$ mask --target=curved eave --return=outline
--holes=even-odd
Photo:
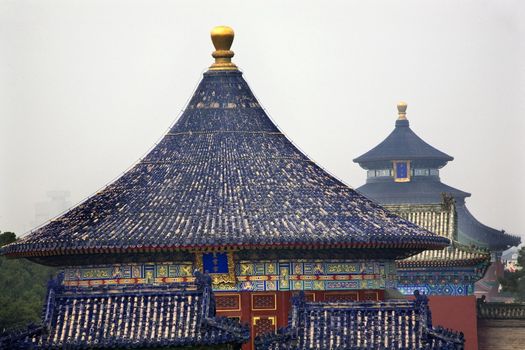
[[[397,204],[413,204],[418,203],[422,204],[441,203],[442,199],[442,194],[445,193],[452,195],[455,199],[463,199],[471,196],[471,194],[447,185],[439,181],[419,181],[416,177],[412,181],[404,183],[399,183],[392,181],[387,181],[369,182],[357,188],[356,191],[382,205]]]
[[[417,156],[406,154],[400,153],[396,154],[381,156],[374,156],[366,157],[365,158],[366,154],[360,157],[353,159],[353,163],[363,164],[363,165],[368,163],[389,161],[398,160],[412,160],[410,161],[419,160],[424,160],[437,161],[446,162],[451,161],[455,158],[449,156],[448,158],[436,156],[416,155]]]
[[[317,244],[272,244],[250,245],[246,244],[218,246],[212,247],[204,245],[190,246],[153,246],[131,247],[101,247],[79,248],[51,248],[47,249],[43,248],[38,249],[30,248],[24,249],[23,245],[18,245],[16,250],[10,245],[3,248],[2,254],[12,258],[23,258],[53,256],[85,254],[112,254],[135,253],[152,253],[186,251],[190,252],[201,251],[231,251],[253,249],[339,249],[399,249],[416,250],[439,249],[446,247],[450,243],[448,239],[441,237],[433,237],[426,242],[387,243],[381,242],[365,243],[361,242],[349,243]]]
[[[406,261],[404,260],[396,261],[396,266],[399,268],[425,268],[448,267],[467,267],[476,266],[480,264],[485,264],[488,266],[491,260],[484,257],[477,257],[479,258],[465,259],[431,260],[426,260]]]
[[[505,250],[514,246],[518,246],[521,242],[521,237],[513,235],[497,230],[479,222],[468,209],[464,203],[456,206],[458,217],[458,224],[459,238],[466,243],[474,244],[482,246],[494,251]]]

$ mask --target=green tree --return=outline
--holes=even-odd
[[[522,247],[518,252],[518,258],[517,263],[518,271],[514,272],[505,272],[504,278],[500,280],[503,292],[509,293],[518,301],[525,302],[525,247]]]
[[[47,290],[47,282],[55,273],[55,269],[37,264],[25,259],[11,259],[0,255],[0,330],[17,326],[24,326],[31,322],[40,322],[43,304]],[[11,232],[0,233],[0,247],[13,242],[16,240],[16,235]]]
[[[11,232],[7,232],[1,233],[1,230],[0,233],[0,247],[16,241],[16,237],[15,233]]]

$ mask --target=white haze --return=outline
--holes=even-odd
[[[440,172],[443,182],[473,194],[467,203],[475,215],[486,224],[525,236],[525,67],[525,2],[517,0],[355,1],[150,1],[69,1],[48,1],[2,0],[0,6],[0,230],[23,233],[31,229],[36,203],[43,201],[48,190],[70,190],[72,203],[81,201],[118,176],[147,152],[179,115],[207,66],[212,62],[209,31],[214,25],[227,24],[235,29],[234,60],[245,73],[246,80],[279,127],[316,162],[355,188],[365,182],[365,172],[351,161],[378,143],[392,131],[396,117],[395,105],[398,100],[408,101],[408,117],[415,132],[432,145],[456,158]]]

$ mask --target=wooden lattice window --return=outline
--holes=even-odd
[[[316,300],[316,296],[314,292],[305,292],[304,294],[306,302],[315,302]],[[292,294],[295,296],[296,296],[300,293],[295,292],[297,293]]]
[[[353,292],[351,293],[330,293],[325,294],[325,301],[328,302],[346,302],[357,301],[359,300],[357,292]]]
[[[305,298],[307,302],[314,302],[316,301],[315,294],[316,293],[305,293]]]
[[[252,310],[276,310],[276,294],[252,294],[252,304],[251,302]]]
[[[378,301],[378,293],[374,291],[368,291],[363,293],[363,300],[368,301]]]
[[[230,294],[226,295],[217,295],[215,299],[216,299],[216,309],[219,311],[239,311],[241,307],[240,304],[240,294]]]
[[[272,333],[276,331],[276,316],[256,316],[258,317],[253,317],[253,338],[254,338],[261,335],[269,333]]]

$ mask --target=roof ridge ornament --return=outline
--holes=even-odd
[[[407,103],[402,101],[401,101],[397,103],[398,116],[398,120],[407,120],[406,115]]]
[[[215,58],[215,62],[210,66],[209,70],[215,70],[213,71],[224,70],[237,70],[237,66],[230,60],[234,56],[234,52],[230,50],[232,44],[234,39],[234,32],[232,28],[227,26],[215,26],[211,31],[211,37],[215,50],[211,55]]]

